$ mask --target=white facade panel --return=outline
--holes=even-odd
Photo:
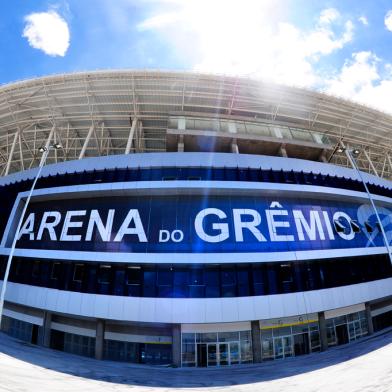
[[[381,308],[376,309],[371,311],[371,316],[374,317],[384,313],[392,311],[392,304]]]
[[[96,337],[96,332],[94,329],[90,329],[61,323],[56,322],[52,322],[51,325],[51,329],[52,329],[63,332],[79,335],[91,337]]]
[[[230,332],[243,331],[247,331],[251,329],[251,322],[238,322],[234,323],[221,323],[199,324],[181,324],[181,333],[199,333],[220,332]]]
[[[172,340],[170,336],[157,336],[143,335],[129,334],[121,333],[106,331],[104,335],[104,339],[113,340],[124,342],[142,343],[163,344],[171,344]]]
[[[3,314],[5,316],[22,321],[40,326],[44,325],[43,324],[43,318],[41,317],[31,315],[15,311],[5,308],[4,307]]]
[[[299,314],[298,310],[305,310],[303,296],[306,300],[306,312],[300,312],[300,314],[332,310],[331,314],[335,314],[335,309],[348,307],[359,304],[363,309],[363,303],[369,301],[392,295],[392,278],[360,284],[350,286],[353,290],[342,287],[289,294],[282,294],[234,298],[194,298],[190,299],[152,298],[141,298],[75,293],[71,297],[68,292],[32,286],[27,290],[28,286],[10,282],[7,289],[6,300],[24,305],[62,313],[68,313],[70,298],[84,306],[76,305],[74,315],[126,321],[168,323],[214,323],[246,321],[295,316]],[[122,309],[121,317],[116,317],[120,314],[111,315],[110,311],[111,307]],[[285,302],[291,303],[295,301],[297,306],[289,307],[283,306]],[[166,309],[168,314],[156,311],[159,307]],[[45,291],[49,292],[47,296],[40,296],[40,292]],[[28,297],[19,294],[26,291],[30,292]],[[51,300],[52,296],[57,296],[56,304]],[[36,298],[42,298],[42,303],[38,303]],[[349,313],[345,308],[342,313]],[[89,303],[94,304],[90,308]],[[363,294],[367,291],[368,295]]]
[[[364,303],[360,303],[355,305],[343,307],[343,308],[329,310],[325,311],[325,318],[328,319],[341,316],[352,313],[359,312],[365,310],[365,305]]]

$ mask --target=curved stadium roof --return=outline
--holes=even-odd
[[[209,151],[230,152],[234,141],[240,153],[278,155],[322,161],[348,166],[345,156],[336,151],[337,142],[341,141],[362,151],[358,161],[361,169],[384,178],[392,178],[392,116],[370,108],[313,91],[242,78],[191,73],[123,70],[87,72],[46,77],[0,86],[0,172],[2,176],[37,166],[41,157],[38,148],[48,142],[59,142],[63,146],[62,150],[49,152],[48,164],[87,157],[137,152],[192,151]]]

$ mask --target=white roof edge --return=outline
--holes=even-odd
[[[93,157],[47,165],[42,170],[41,177],[52,175],[88,171],[121,168],[185,167],[231,167],[281,170],[301,172],[336,176],[361,181],[356,170],[330,164],[293,158],[289,158],[243,154],[195,152],[165,152],[161,153],[145,153],[122,155],[114,155],[102,157]],[[0,186],[23,180],[33,179],[39,168],[35,168],[25,171],[14,173],[0,179]],[[392,182],[361,171],[364,180],[368,183],[392,189]]]

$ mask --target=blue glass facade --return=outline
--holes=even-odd
[[[147,264],[143,265],[114,263],[72,262],[39,260],[26,258],[15,258],[9,279],[14,282],[49,288],[86,293],[136,297],[165,298],[202,298],[235,297],[268,295],[299,292],[344,286],[388,278],[392,276],[392,268],[387,255],[373,255],[371,256],[291,262],[209,265],[187,265]],[[1,265],[2,274],[5,268],[5,260],[3,257]]]

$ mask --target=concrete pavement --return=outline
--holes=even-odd
[[[260,364],[227,368],[192,369],[154,368],[145,366],[105,361],[98,361],[23,343],[0,333],[0,391],[46,391],[55,392],[75,390],[90,391],[168,391],[175,387],[177,391],[238,391],[245,392],[262,391],[275,392],[342,391],[349,392],[392,391],[392,331],[390,331],[352,344],[305,356]]]

